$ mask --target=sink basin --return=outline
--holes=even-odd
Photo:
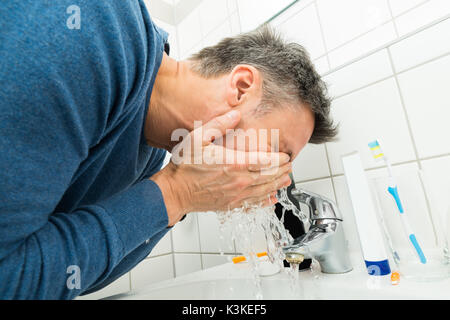
[[[300,289],[294,294],[291,280],[286,273],[282,272],[266,277],[261,277],[261,284],[263,299],[279,299],[283,300],[294,299],[411,299],[450,299],[450,279],[436,282],[423,283],[401,278],[400,284],[396,286],[391,285],[389,276],[381,277],[368,276],[363,265],[354,264],[354,269],[346,274],[320,274],[317,279],[309,270],[300,272],[298,283]],[[250,266],[246,263],[233,264],[229,263],[151,285],[142,289],[111,297],[108,299],[135,299],[158,300],[255,300],[256,288],[254,284]]]

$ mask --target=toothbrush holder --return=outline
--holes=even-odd
[[[432,177],[425,171],[418,169],[416,165],[403,165],[395,168],[394,175],[406,219],[402,217],[394,199],[388,191],[389,179],[386,171],[382,169],[375,170],[370,181],[377,208],[379,222],[382,228],[386,248],[390,255],[390,261],[391,269],[398,271],[403,278],[419,281],[430,281],[444,279],[450,276],[449,234],[450,212],[440,209],[444,207],[438,203],[439,199],[433,188],[437,179],[443,179],[447,177]],[[405,228],[405,219],[414,234],[426,260],[420,259],[418,251]]]

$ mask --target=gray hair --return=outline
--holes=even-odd
[[[301,102],[308,104],[314,113],[315,121],[314,130],[309,142],[314,144],[318,144],[331,141],[336,137],[338,130],[330,115],[330,108],[331,102],[328,96],[326,85],[316,71],[307,51],[300,44],[287,42],[267,24],[253,31],[224,39],[214,46],[207,47],[190,57],[194,71],[207,78],[219,76],[231,72],[234,67],[240,64],[245,64],[253,66],[263,74],[263,96],[260,106],[256,109],[260,112],[268,112],[282,101],[289,105],[297,105]]]

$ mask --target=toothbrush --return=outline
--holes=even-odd
[[[392,172],[392,168],[390,163],[387,157],[383,152],[378,139],[369,143],[368,145],[372,152],[373,156],[376,161],[384,160],[387,167],[389,178],[389,185],[387,191],[391,194],[395,201],[400,214],[401,219],[404,229],[407,234],[410,241],[422,264],[426,264],[427,260],[422,250],[409,222],[408,218],[405,212],[399,196],[397,184]]]

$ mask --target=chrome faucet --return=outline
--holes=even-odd
[[[293,203],[301,211],[300,202],[309,207],[309,216],[308,221],[302,221],[309,223],[309,229],[305,226],[306,233],[295,239],[290,243],[282,248],[286,256],[287,261],[297,262],[304,259],[313,258],[319,262],[322,273],[333,273],[331,274],[350,272],[352,268],[348,254],[342,223],[343,220],[337,207],[333,201],[322,196],[305,190],[293,187],[295,188],[288,188],[288,196]]]

